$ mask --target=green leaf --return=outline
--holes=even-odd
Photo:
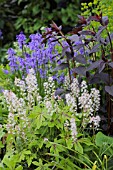
[[[83,148],[81,144],[77,141],[74,145],[76,151],[78,151],[78,152],[83,154]]]
[[[37,166],[39,166],[39,162],[35,161],[32,162],[32,163]]]
[[[0,148],[3,148],[4,146],[2,143],[2,141],[0,141]]]
[[[89,146],[94,145],[90,140],[89,138],[82,138],[78,140],[80,141],[78,142],[83,143]]]
[[[38,166],[42,166],[43,164],[42,165],[42,161],[43,160],[39,159],[39,162],[35,161],[31,162],[35,165]]]
[[[66,143],[69,150],[70,149],[73,147],[72,140],[70,139],[66,139]]]
[[[13,166],[12,168],[12,163],[10,159],[6,154],[3,159],[3,163],[10,169],[8,170],[12,170]]]
[[[0,139],[5,135],[5,131],[4,133],[3,130],[4,129],[0,130]]]
[[[23,170],[23,168],[20,164],[15,170]]]
[[[21,153],[19,160],[20,161],[21,161],[25,159],[25,154],[23,153]]]
[[[29,155],[31,154],[31,151],[29,150],[25,151],[24,150],[24,154]]]
[[[113,138],[105,135],[101,132],[98,132],[96,135],[95,142],[97,146],[101,146],[107,144],[113,144]]]
[[[28,166],[29,168],[31,164],[34,157],[35,156],[29,156],[26,158]]]

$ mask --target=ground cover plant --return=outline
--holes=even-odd
[[[6,66],[0,65],[0,105],[0,136],[1,140],[0,144],[1,152],[0,151],[1,157],[0,170],[13,170],[48,169],[67,169],[108,170],[113,169],[113,139],[112,135],[113,119],[112,99],[113,93],[112,87],[113,79],[113,48],[112,44],[113,34],[108,31],[109,19],[101,13],[86,18],[83,16],[78,16],[79,19],[77,27],[76,27],[66,35],[63,34],[61,26],[57,26],[55,22],[52,22],[50,28],[45,28],[42,34],[38,32],[27,37],[22,32],[16,36],[17,42],[15,42],[13,47],[8,49],[7,54],[7,58],[10,63]],[[92,22],[98,23],[95,28],[92,24]]]
[[[85,1],[85,3],[81,3],[81,7],[82,15],[85,16],[89,16],[89,14],[91,15],[97,13],[95,14],[100,14],[98,13],[102,12],[104,16],[108,16],[109,20],[110,21],[108,26],[108,30],[112,32],[113,29],[112,18],[113,2],[112,0],[108,0],[106,4],[106,0],[100,0],[102,1],[98,0],[94,0],[94,1],[86,3]],[[96,26],[96,24],[94,23],[92,24],[95,24],[95,28]]]

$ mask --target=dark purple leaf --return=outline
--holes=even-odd
[[[78,42],[79,40],[79,36],[75,34],[76,35],[74,35],[67,37],[73,42]]]
[[[79,54],[75,57],[75,60],[80,63],[85,64],[87,63],[85,57],[83,55]]]
[[[108,124],[107,123],[102,125],[102,130],[103,128],[104,132],[108,131]]]
[[[106,63],[104,61],[102,62],[101,62],[98,68],[99,73],[101,73],[105,67]]]
[[[101,80],[106,84],[109,84],[109,82],[112,83],[113,81],[112,77],[108,75],[110,74],[101,72],[99,75]]]
[[[87,24],[87,22],[84,16],[82,16],[78,15],[80,25],[81,24]]]
[[[79,31],[79,34],[82,35],[90,35],[94,36],[95,34],[95,32],[90,30],[85,30],[87,31],[82,30],[84,31]]]
[[[84,16],[78,15],[77,15],[80,20],[85,20]]]
[[[86,76],[86,68],[84,66],[80,66],[75,68],[74,67],[73,72],[78,74],[81,75]]]
[[[100,22],[101,18],[100,16],[96,15],[94,16],[90,16],[88,19],[88,21],[95,21]]]
[[[56,71],[65,69],[69,67],[69,64],[67,63],[63,63],[59,65],[52,71]]]
[[[102,25],[104,26],[108,25],[109,21],[108,16],[103,16],[101,22]]]
[[[65,92],[65,90],[63,89],[57,89],[55,92],[55,96],[59,96]]]
[[[80,31],[82,30],[83,26],[78,26],[80,27],[76,27],[72,29],[73,30],[68,33],[70,34],[76,34]]]
[[[90,54],[94,53],[98,51],[99,51],[99,46],[100,48],[101,44],[97,44],[94,46],[93,47],[89,53]]]
[[[42,42],[41,41],[42,44],[47,42],[48,39],[52,37],[51,35],[45,38],[44,36],[45,36],[47,35],[43,35],[43,38],[44,38]],[[49,34],[49,33],[48,32],[48,34]]]
[[[104,38],[103,38],[99,36],[97,39],[97,41],[103,44],[103,45],[107,45],[107,44]]]
[[[113,68],[113,62],[111,62],[107,64],[109,65],[109,66]]]
[[[61,38],[62,37],[55,39],[50,42],[55,42],[60,40]]]
[[[99,67],[100,63],[104,61],[102,60],[98,60],[100,61],[96,61],[91,64],[87,69],[87,71],[89,71]]]
[[[101,36],[100,35],[102,32],[106,27],[107,26],[100,26],[98,31],[96,35],[97,39]]]
[[[109,36],[108,36],[105,41],[107,42],[105,43],[109,43],[110,42],[109,37]],[[110,38],[112,41],[113,39],[113,33],[110,34]]]
[[[105,91],[111,95],[112,97],[113,95],[113,85],[111,86],[105,86]]]
[[[79,44],[75,46],[74,45],[74,50],[78,50],[83,47],[84,47],[84,44]]]
[[[61,62],[59,63],[61,64],[62,63],[66,63],[67,61],[67,59],[65,58],[62,59],[61,57],[58,61],[57,59],[57,63]]]
[[[82,39],[85,41],[85,45],[89,44],[90,42],[94,42],[94,38],[92,37],[87,39]]]
[[[92,75],[89,79],[89,84],[96,84],[100,83],[100,78],[99,74],[94,74],[96,75]]]
[[[64,57],[66,52],[68,48],[68,46],[67,46],[63,48],[62,53],[63,58]]]
[[[88,80],[90,77],[90,72],[86,71],[86,76]]]
[[[65,97],[66,93],[62,94],[59,96],[63,99],[65,99]],[[68,91],[68,93],[69,93],[69,92]],[[66,103],[65,102],[65,104],[66,104]]]
[[[65,53],[67,57],[69,60],[73,58],[72,54],[71,53],[71,52],[66,51],[66,53]]]
[[[106,111],[106,106],[104,105],[105,106],[100,106],[100,111],[104,113],[106,113],[107,109]],[[105,119],[104,120],[105,116],[103,114],[101,117],[104,121]],[[105,90],[104,89],[104,91],[105,91]]]
[[[58,32],[62,29],[61,28],[60,26],[59,28],[53,20],[51,25],[50,23],[52,29],[56,31],[57,32]]]

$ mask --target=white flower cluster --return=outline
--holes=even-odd
[[[55,87],[55,85],[52,77],[49,77],[48,80],[48,82],[45,82],[44,85],[44,91],[45,95],[44,100],[45,107],[48,109],[48,113],[52,114],[53,110],[52,101],[51,101],[54,95]]]
[[[90,97],[92,100],[92,112],[97,111],[99,110],[100,104],[100,95],[99,90],[98,90],[94,88],[91,89]]]
[[[92,88],[90,94],[87,89],[87,85],[84,84],[86,83],[82,84],[81,85],[81,96],[79,98],[79,103],[81,110],[82,108],[84,113],[87,112],[92,115],[94,112],[99,110],[100,104],[100,95],[99,90],[95,89],[97,88]]]
[[[23,93],[21,94],[25,93],[26,89],[26,86],[24,81],[19,79],[20,78],[15,78],[15,81],[14,82],[16,86],[20,88],[20,91]]]
[[[76,112],[77,110],[77,105],[76,98],[72,95],[68,93],[68,94],[65,95],[67,105],[70,106],[70,111],[73,112],[73,111]]]
[[[36,76],[34,71],[31,67],[31,69],[29,69],[29,73],[25,79],[27,87],[27,89],[28,93],[33,94],[33,93],[36,94],[37,92],[38,86]]]
[[[45,99],[45,100],[52,99],[50,98],[54,96],[55,86],[54,82],[52,77],[49,77],[48,80],[48,82],[45,82],[44,85]]]
[[[51,116],[54,112],[58,112],[59,107],[58,106],[57,102],[55,102],[55,100],[57,97],[59,101],[61,99],[58,95],[56,98],[54,94],[55,92],[55,84],[52,77],[49,77],[48,80],[48,82],[45,82],[44,85],[44,91],[45,93],[44,102],[46,109],[47,107],[47,111]]]
[[[25,102],[23,98],[18,99],[16,95],[14,95],[16,94],[11,91],[5,90],[3,92],[6,102],[7,103],[9,112],[13,113],[16,112],[19,114],[23,114],[22,113],[25,108]]]
[[[25,79],[25,81],[21,80],[16,78],[15,81],[15,85],[20,88],[20,91],[18,91],[22,94],[22,98],[18,98],[12,91],[4,90],[4,92],[3,92],[8,108],[9,112],[7,124],[6,126],[8,133],[19,134],[20,134],[23,136],[25,136],[24,129],[26,129],[28,127],[29,121],[27,114],[28,106],[30,110],[31,109],[32,109],[34,105],[36,100],[39,102],[41,101],[41,98],[38,92],[38,89],[37,80],[33,69],[31,69],[30,68],[29,73]]]
[[[8,132],[8,133],[17,134],[21,134],[23,136],[22,134],[24,133],[24,130],[28,125],[29,120],[28,119],[26,113],[26,107],[24,99],[22,98],[19,99],[12,91],[5,90],[3,93],[6,100],[6,102],[8,106],[9,114],[8,113],[8,118],[6,126],[6,128]],[[22,123],[19,123],[20,122]]]
[[[19,136],[24,139],[25,139],[25,133],[26,127],[28,131],[29,126],[29,120],[26,115],[26,113],[23,113],[23,115],[20,115],[9,112],[8,117],[7,123],[6,126],[7,131],[9,134],[18,135],[19,135],[18,138]]]
[[[65,95],[67,105],[70,106],[70,111],[75,111],[76,113],[77,109],[77,97],[79,96],[80,90],[78,80],[75,78],[74,77],[72,84],[70,85],[71,91],[72,92]]]
[[[90,98],[90,94],[88,93],[83,92],[79,98],[79,105],[81,110],[82,108],[84,113],[88,112],[91,108],[90,108],[92,104],[92,100]]]
[[[81,93],[88,93],[88,89],[87,91],[88,85],[87,87],[86,81],[83,80],[81,83]]]
[[[13,134],[15,134],[15,130],[14,127],[16,123],[14,118],[14,114],[10,112],[8,115],[8,120],[6,126],[6,130],[7,128],[8,133]]]
[[[53,109],[52,102],[49,100],[45,100],[44,103],[45,103],[45,107],[48,109],[48,113],[52,113]]]
[[[77,140],[77,129],[75,121],[75,119],[73,118],[70,119],[71,131],[71,135],[74,142]]]
[[[70,82],[69,75],[67,75],[66,77],[65,75],[64,86],[65,88],[69,88],[70,86]]]
[[[15,78],[15,82],[14,82],[17,87],[19,87],[19,91],[21,95],[27,103],[29,107],[30,110],[35,104],[35,102],[39,102],[40,103],[42,98],[41,97],[39,94],[39,91],[36,77],[35,73],[33,69],[29,69],[29,73],[26,77],[25,80],[21,80],[17,78]]]
[[[68,120],[66,120],[64,124],[64,126],[67,132],[69,129],[69,127],[70,125]]]
[[[79,97],[80,90],[79,85],[77,78],[74,78],[73,81],[70,86],[71,88],[71,93],[74,95],[72,96]]]
[[[41,97],[38,92],[39,91],[38,86],[37,79],[35,73],[33,69],[29,69],[29,73],[25,79],[27,87],[26,86],[27,90],[27,94],[28,92],[27,99],[28,103],[31,108],[35,103],[35,100],[40,103],[41,101]]]
[[[96,129],[99,127],[99,124],[101,120],[99,115],[95,116],[97,117],[92,116],[94,117],[90,117],[90,122],[89,120],[90,126],[91,127],[92,127]]]
[[[81,109],[83,117],[82,125],[85,127],[89,122],[89,120],[90,116],[94,115],[92,114],[99,110],[100,104],[100,95],[99,90],[95,89],[97,88],[92,88],[90,93],[89,94],[88,87],[85,81],[82,81],[81,85],[79,88],[79,84],[77,79],[75,78],[74,77],[72,84],[70,85],[71,89],[71,92],[65,95],[66,102],[69,107],[70,105],[70,111],[72,111],[76,112],[76,115],[78,115],[80,114],[76,111]]]

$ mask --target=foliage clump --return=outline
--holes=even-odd
[[[86,16],[86,17],[93,14],[99,14],[101,11],[103,14],[103,16],[108,16],[110,23],[109,21],[108,29],[111,33],[113,29],[113,20],[112,16],[113,6],[113,1],[111,0],[106,0],[108,1],[104,0],[93,0],[93,2],[85,3],[81,3],[81,11],[82,11],[81,15]],[[95,23],[93,22],[94,27],[95,27],[97,23]]]

